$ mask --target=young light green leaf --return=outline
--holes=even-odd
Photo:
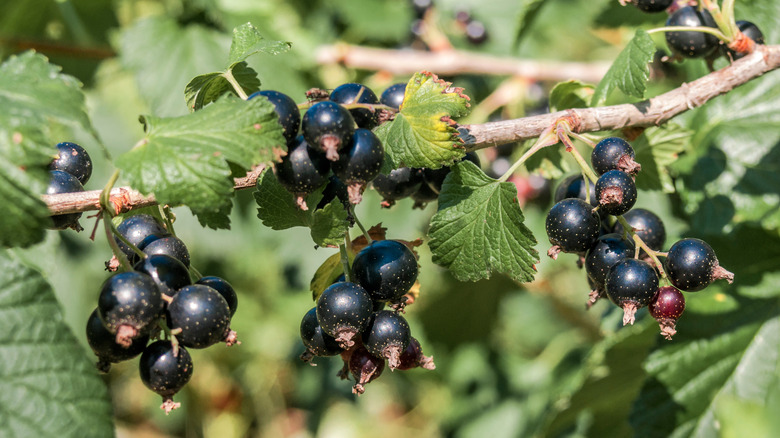
[[[153,193],[161,204],[186,205],[207,225],[214,228],[224,227],[227,213],[232,205],[233,182],[229,162],[243,169],[247,169],[256,164],[273,162],[284,150],[285,141],[272,104],[263,99],[244,101],[231,96],[224,97],[201,110],[188,115],[172,118],[142,117],[146,133],[146,137],[132,149],[118,158],[116,163],[132,187],[144,193]]]
[[[582,83],[576,79],[556,84],[550,92],[549,102],[550,112],[554,112],[572,108],[586,108],[591,100],[594,87],[591,85]]]
[[[653,58],[655,51],[655,45],[649,34],[642,29],[638,29],[634,37],[618,56],[596,88],[591,101],[591,106],[602,106],[610,93],[617,87],[627,95],[639,98],[644,98],[649,72],[648,64]]]
[[[459,137],[453,119],[467,114],[469,106],[469,97],[463,94],[463,89],[455,87],[450,83],[439,79],[433,73],[423,72],[414,75],[407,84],[402,108],[393,121],[382,124],[375,131],[385,147],[386,155],[386,168],[391,169],[405,166],[434,169],[450,165],[465,156],[465,150],[461,145],[462,141]]]
[[[4,250],[0,252],[0,281],[3,285],[0,295],[0,365],[0,419],[4,436],[13,437],[42,436],[76,437],[109,437],[114,435],[112,405],[105,385],[79,343],[63,321],[63,312],[49,285],[40,273],[23,262],[11,252]]]
[[[678,159],[679,155],[690,147],[690,140],[692,133],[688,130],[674,123],[668,123],[660,127],[649,128],[636,140],[632,144],[636,155],[634,160],[641,164],[642,169],[636,177],[637,187],[648,190],[662,190],[667,193],[673,193],[675,189],[668,167]]]
[[[254,194],[255,199],[258,205],[258,217],[264,225],[275,230],[282,230],[297,227],[307,227],[311,229],[311,237],[318,246],[337,246],[344,241],[344,233],[348,230],[347,213],[337,197],[320,210],[315,208],[322,198],[322,188],[306,197],[308,210],[304,211],[297,206],[294,196],[281,185],[272,171],[266,170],[257,181],[257,189]]]
[[[229,65],[230,67],[245,60],[252,55],[259,53],[264,53],[274,55],[286,52],[291,48],[291,43],[278,41],[270,41],[263,38],[258,29],[249,22],[237,27],[233,31],[233,37],[230,49],[229,58]]]
[[[230,74],[242,88],[244,92],[248,95],[258,90],[260,86],[260,82],[255,71],[242,61],[236,64],[225,72],[218,72],[201,75],[192,79],[185,89],[185,98],[187,102],[187,107],[192,111],[198,110],[204,106],[215,101],[224,94],[230,92],[235,93],[234,87],[228,80],[227,75]]]
[[[457,280],[472,281],[489,278],[493,272],[505,273],[515,280],[526,282],[533,280],[536,265],[539,261],[538,253],[534,248],[536,241],[530,230],[523,223],[525,219],[518,203],[516,187],[511,183],[497,181],[488,177],[471,162],[464,161],[455,165],[446,178],[438,202],[438,210],[431,221],[429,246],[433,252],[433,262],[448,268]]]

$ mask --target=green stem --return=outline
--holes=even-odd
[[[124,271],[132,271],[133,269],[128,259],[115,240],[113,235],[118,235],[123,242],[127,244],[126,239],[118,233],[114,234],[116,229],[114,227],[111,214],[107,210],[103,210],[102,217],[106,234],[107,241],[114,254]],[[130,246],[134,248],[131,244]]]
[[[203,276],[194,266],[190,265],[188,269],[189,271],[190,277],[196,281],[203,277]]]
[[[727,27],[728,31],[727,35],[732,37],[736,35],[738,31],[735,21],[734,8],[735,0],[724,0],[722,10],[723,15],[722,16],[724,22]]]
[[[104,187],[101,193],[100,198],[100,203],[101,207],[104,211],[113,212],[113,205],[110,205],[110,193],[114,185],[118,179],[120,174],[119,170],[115,170]]]
[[[347,252],[347,246],[346,248],[347,243],[339,245],[339,249],[341,258],[341,264],[342,262],[346,282],[352,282],[352,276],[348,253]],[[348,242],[350,241],[348,231],[345,235],[345,241]]]
[[[165,221],[166,228],[173,236],[177,236],[176,235],[173,225],[173,220],[171,219],[172,213],[169,206],[165,205],[166,206],[159,206],[162,219]]]
[[[366,239],[368,244],[371,244],[373,240],[370,236],[368,232],[365,228],[360,221],[357,216],[353,205],[350,205],[349,209],[351,214],[362,233],[363,235]]]
[[[569,132],[568,134],[573,137],[585,143],[591,147],[591,148],[595,148],[596,144],[596,143],[585,136],[574,132]]]
[[[581,168],[584,176],[595,184],[598,179],[598,177],[582,156],[576,148],[572,148],[569,152],[572,154],[578,164]]]
[[[246,100],[248,99],[248,96],[241,86],[235,78],[232,73],[232,71],[228,70],[223,73],[222,75],[231,85],[236,93],[241,99]]]
[[[624,230],[631,236],[637,247],[637,255],[640,248],[646,252],[652,259],[660,273],[662,278],[667,278],[662,264],[658,258],[658,255],[663,255],[664,253],[657,252],[650,248],[633,229],[624,218],[623,216],[616,216],[617,220],[622,225]]]
[[[499,182],[503,182],[507,181],[509,177],[535,153],[545,147],[557,144],[558,139],[553,132],[554,125],[546,129],[538,139],[536,143],[517,160],[498,180]]]
[[[647,32],[649,34],[661,32],[690,32],[690,31],[706,33],[710,34],[718,38],[723,41],[727,41],[729,39],[720,30],[711,27],[703,26],[690,27],[682,26],[666,26],[658,28],[652,29]]]

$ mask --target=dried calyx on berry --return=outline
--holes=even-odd
[[[583,254],[589,249],[599,236],[600,226],[600,219],[591,205],[581,199],[569,198],[561,201],[554,205],[548,214],[546,220],[546,230],[552,246],[547,254],[555,260],[560,252]]]
[[[734,275],[720,265],[715,253],[711,246],[702,240],[694,238],[687,238],[674,243],[666,255],[665,270],[670,280],[674,286],[684,291],[692,292],[702,290],[714,281],[720,279],[726,279],[729,283],[733,282]]]
[[[633,324],[635,320],[635,314],[638,309],[648,305],[658,289],[659,280],[654,268],[647,263],[636,259],[626,259],[614,265],[608,272],[605,284],[606,292],[611,301],[624,310],[623,324]]]
[[[671,340],[673,335],[676,334],[676,323],[682,314],[685,308],[685,299],[683,295],[679,290],[672,286],[666,286],[660,288],[649,304],[648,307],[650,313],[658,322],[661,329],[661,333],[667,340]]]

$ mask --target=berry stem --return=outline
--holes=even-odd
[[[577,149],[572,147],[569,151],[575,159],[575,160],[581,168],[583,174],[586,178],[586,183],[591,182],[595,184],[598,179],[598,177],[582,156]],[[586,186],[587,190],[589,195],[590,186]]]
[[[228,70],[221,74],[231,85],[236,93],[241,99],[246,100],[248,99],[248,96],[241,86],[237,81],[233,75],[231,70]]]
[[[107,241],[120,265],[126,271],[132,271],[132,267],[128,259],[115,240],[113,236],[116,236],[135,251],[143,255],[139,250],[119,233],[113,222],[114,207],[111,203],[110,198],[110,193],[120,174],[119,170],[115,170],[109,179],[106,185],[100,195],[100,202],[104,227],[106,233]]]
[[[716,37],[722,41],[728,41],[729,39],[724,33],[717,29],[711,27],[703,26],[688,27],[684,26],[664,26],[647,31],[648,34],[651,34],[661,32],[700,32],[710,34]]]
[[[349,261],[349,257],[347,251],[347,246],[350,242],[348,231],[345,235],[345,243],[339,245],[339,249],[346,282],[352,282],[353,279]]]
[[[174,220],[175,216],[172,212],[169,205],[160,206],[160,211],[161,217],[165,224],[167,231],[176,237],[176,234],[173,225]]]
[[[573,137],[585,143],[591,147],[591,148],[595,148],[597,143],[591,140],[586,136],[573,132],[569,131],[568,134]]]
[[[367,241],[368,245],[369,243],[370,245],[373,240],[370,236],[370,235],[360,221],[357,216],[353,205],[350,204],[349,209],[350,209],[350,213]]]
[[[649,247],[633,229],[624,218],[623,216],[616,216],[618,221],[629,234],[635,243],[637,248],[637,256],[640,248],[643,249],[652,259],[662,278],[667,278],[666,274],[663,268],[663,265],[658,258],[658,255],[664,254],[655,251]]]
[[[558,143],[558,138],[553,132],[555,125],[555,123],[544,130],[532,147],[521,156],[498,180],[500,182],[504,182],[529,158],[535,153],[545,147],[554,145]]]

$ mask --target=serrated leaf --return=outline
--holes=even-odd
[[[226,74],[231,74],[241,87],[246,94],[250,94],[258,90],[260,86],[260,82],[255,71],[242,61],[236,64],[225,72],[218,72],[201,75],[194,78],[187,85],[185,89],[185,98],[187,102],[187,107],[192,111],[198,110],[204,106],[215,101],[224,94],[230,92],[234,92],[234,88],[228,80]]]
[[[632,145],[635,151],[635,161],[641,165],[642,169],[636,177],[636,184],[638,188],[649,190],[662,190],[666,193],[673,193],[675,189],[669,170],[669,166],[678,159],[680,154],[689,148],[692,132],[674,123],[668,123],[660,127],[648,128]]]
[[[229,66],[245,61],[249,57],[258,53],[264,53],[274,55],[286,52],[291,48],[291,43],[287,42],[266,40],[260,33],[258,29],[249,22],[237,27],[233,31],[233,37],[229,54]]]
[[[643,99],[649,75],[649,68],[648,64],[653,58],[655,51],[655,45],[649,34],[642,29],[638,29],[634,37],[617,57],[596,88],[591,101],[591,106],[602,106],[610,93],[617,87],[627,95]]]
[[[201,222],[213,228],[224,227],[232,204],[233,180],[228,161],[246,170],[254,164],[271,163],[283,149],[285,142],[272,105],[267,100],[259,99],[244,101],[231,96],[224,97],[201,110],[188,115],[172,118],[142,117],[146,133],[145,138],[131,150],[119,157],[116,163],[132,187],[145,194],[153,193],[161,204],[186,205],[196,214]]]
[[[572,80],[556,84],[550,92],[549,102],[550,112],[554,112],[572,108],[586,108],[591,100],[594,88],[593,85],[583,83],[577,80]]]
[[[429,235],[434,262],[450,269],[455,278],[461,281],[473,281],[489,278],[493,272],[503,273],[518,281],[528,282],[534,278],[535,264],[539,262],[538,252],[534,248],[536,241],[530,230],[523,223],[525,219],[518,203],[516,187],[512,183],[500,182],[488,177],[471,162],[464,161],[454,166],[446,178],[438,202],[438,210],[431,220]]]
[[[105,385],[79,343],[64,322],[62,310],[49,285],[40,273],[31,268],[10,252],[0,250],[0,281],[3,285],[0,295],[0,365],[0,422],[3,436],[11,437],[48,436],[73,437],[109,437],[114,435],[111,401]]]
[[[460,88],[452,87],[451,83],[441,80],[434,74],[425,72],[415,74],[407,84],[403,106],[393,121],[382,124],[375,131],[385,147],[387,168],[409,167],[423,167],[435,169],[451,165],[465,156],[465,150],[461,145],[462,141],[458,136],[453,119],[467,114],[469,106],[469,99]]]
[[[348,228],[347,213],[338,198],[334,198],[330,203],[320,209],[315,208],[322,198],[322,188],[306,197],[306,202],[309,208],[305,211],[298,208],[294,196],[281,185],[272,171],[266,170],[257,181],[257,189],[254,194],[255,199],[258,206],[258,217],[264,225],[275,230],[282,230],[297,227],[308,227],[311,231],[311,237],[318,246],[337,246],[344,242],[345,233]]]

